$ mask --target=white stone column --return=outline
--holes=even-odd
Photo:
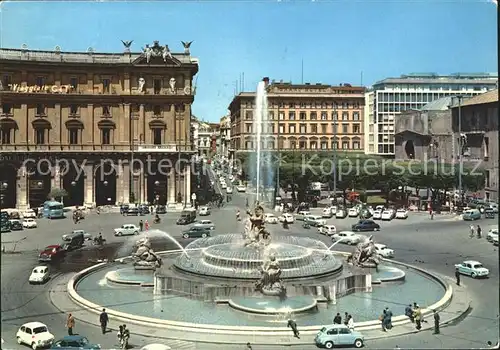
[[[142,171],[139,177],[140,181],[140,203],[144,203],[146,201],[145,190],[147,185],[146,183],[147,179],[143,172]]]
[[[127,204],[129,203],[130,193],[130,184],[131,178],[130,169],[130,165],[125,163],[120,166],[120,174],[119,172],[120,179],[120,184],[121,188],[120,192],[122,197],[118,197],[118,201]]]
[[[95,204],[95,195],[94,182],[95,184],[94,177],[94,169],[93,165],[85,165],[84,168],[84,204],[96,205]]]
[[[172,205],[176,203],[175,184],[176,180],[175,171],[171,171],[168,176],[167,187],[167,191],[168,195],[167,197],[167,201],[169,205]]]
[[[28,192],[27,190],[28,186],[28,176],[25,165],[19,169],[16,184],[16,205],[17,209],[23,210],[28,208],[29,203]]]
[[[55,189],[56,188],[61,188],[61,175],[60,168],[58,164],[54,165],[54,166],[51,178],[51,190]],[[60,200],[56,198],[55,198],[55,200]]]
[[[190,176],[191,172],[190,169],[191,169],[189,164],[185,166],[184,173],[184,185],[185,191],[184,195],[185,197],[185,201],[188,207],[191,206],[191,180]]]

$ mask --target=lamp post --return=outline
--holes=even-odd
[[[334,201],[335,206],[337,203],[337,149],[338,145],[337,140],[337,118],[338,120],[337,109],[336,105],[334,102],[333,109],[333,129],[332,131],[334,143],[333,152],[333,183]]]
[[[462,136],[461,131],[462,127],[461,114],[461,105],[463,97],[463,96],[459,95],[455,97],[458,99],[458,123],[459,145],[459,172],[458,177],[459,185],[458,183],[459,191],[459,197],[462,204],[463,202],[463,191],[462,178],[463,164],[464,142],[465,136],[463,139]]]
[[[278,120],[277,141],[277,153],[278,159],[276,163],[277,164],[276,169],[276,180],[274,198],[272,202],[273,204],[273,211],[276,206],[276,201],[277,197],[280,197],[280,175],[281,157],[280,136],[281,138],[280,125],[280,121],[279,116],[280,110],[278,106]]]

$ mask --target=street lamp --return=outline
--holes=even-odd
[[[108,185],[108,181],[104,181],[103,183],[105,187],[106,186]]]

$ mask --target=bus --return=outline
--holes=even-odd
[[[59,202],[55,201],[45,201],[43,205],[43,216],[50,219],[61,218],[65,218],[63,204]]]

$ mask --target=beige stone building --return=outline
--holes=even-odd
[[[364,145],[364,128],[363,124],[365,87],[354,87],[347,84],[339,86],[334,86],[319,84],[296,84],[271,82],[268,86],[268,119],[262,123],[262,141],[261,148],[285,150],[297,149],[310,151],[340,149],[344,151],[362,152]],[[238,151],[254,151],[256,146],[255,137],[257,133],[257,126],[254,120],[255,98],[255,93],[243,92],[234,97],[229,106],[231,121],[231,149]]]
[[[24,47],[20,49],[0,49],[1,84],[0,89],[0,174],[4,207],[33,207],[43,203],[53,188],[64,188],[70,195],[64,199],[66,205],[127,203],[131,200],[147,202],[175,203],[179,196],[189,203],[190,194],[190,162],[192,151],[190,124],[191,108],[194,98],[193,76],[198,72],[198,60],[190,55],[188,47],[181,53],[171,53],[167,47],[155,42],[140,53],[131,52],[127,42],[123,53],[97,53],[90,49],[86,52],[62,52],[57,46],[55,51],[34,51]]]

